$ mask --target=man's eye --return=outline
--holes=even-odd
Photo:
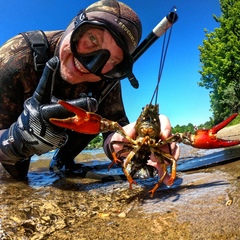
[[[97,40],[95,36],[94,35],[90,35],[89,37],[91,41],[91,42],[96,43],[97,43]]]

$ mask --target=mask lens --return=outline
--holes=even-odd
[[[95,39],[98,44],[97,38],[93,35],[88,35],[87,31],[90,29],[99,29],[106,32],[106,28],[96,26],[88,24],[84,24],[79,27],[73,31],[70,41],[71,46],[71,50],[75,58],[90,72],[106,80],[116,80],[125,78],[132,70],[133,60],[130,54],[126,53],[120,45],[118,46],[123,50],[124,56],[123,61],[112,68],[109,72],[102,74],[102,70],[110,57],[110,52],[106,49],[102,49],[101,44],[97,45],[95,42]],[[85,40],[86,37],[86,41],[83,41],[86,46],[93,46],[92,51],[90,47],[89,50],[91,52],[83,53],[78,49],[80,40]],[[113,37],[118,45],[118,40],[117,42],[114,35]]]
[[[125,55],[123,61],[117,65],[110,71],[102,75],[101,74],[102,79],[109,80],[120,80],[125,78],[128,77],[129,74],[132,73],[133,59],[131,56],[132,55]]]

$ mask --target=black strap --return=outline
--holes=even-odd
[[[46,36],[44,32],[40,30],[35,30],[37,31],[32,31],[24,32],[20,33],[24,38],[29,45],[32,50],[33,57],[34,67],[36,71],[38,76],[41,76],[42,73],[46,63],[49,59],[49,43]]]

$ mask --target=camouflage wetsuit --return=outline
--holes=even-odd
[[[23,103],[27,98],[31,97],[39,81],[38,77],[34,68],[32,52],[29,46],[22,35],[17,35],[5,43],[0,49],[0,130],[9,128],[11,124],[15,122],[23,110]],[[92,96],[98,100],[101,98],[101,94],[108,84],[106,81],[102,81],[91,83],[86,82],[73,85],[63,80],[58,71],[55,77],[54,84],[53,95],[59,99],[68,100],[79,98],[79,93],[92,93]],[[118,83],[114,88],[100,104],[97,113],[103,117],[112,120],[117,121],[122,125],[126,125],[128,122],[123,105],[120,84]],[[50,45],[50,58],[55,55],[58,55],[59,41],[64,31],[50,31],[45,33]],[[77,155],[89,142],[94,136],[83,135],[76,133],[71,133],[74,137],[69,138],[70,144],[65,144],[68,145],[77,144],[77,151],[72,155]],[[103,136],[106,137],[108,133]]]

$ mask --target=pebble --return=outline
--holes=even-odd
[[[127,217],[126,216],[126,213],[124,212],[120,212],[122,213],[118,214],[118,217],[123,218]]]

